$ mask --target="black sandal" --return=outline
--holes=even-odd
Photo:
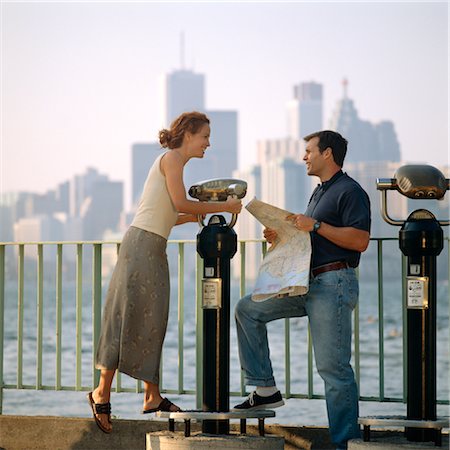
[[[87,398],[92,410],[94,419],[97,425],[103,432],[108,434],[111,433],[112,429],[106,429],[97,416],[99,414],[104,414],[108,415],[108,422],[111,423],[111,406],[110,402],[104,403],[95,403],[91,391],[87,396]]]
[[[178,412],[182,410],[178,407],[179,406],[174,405],[171,401],[166,398],[164,398],[158,406],[159,407],[147,409],[142,411],[143,414],[146,414],[155,412],[159,411],[170,412]],[[175,406],[179,409],[175,411],[171,411],[171,406]]]

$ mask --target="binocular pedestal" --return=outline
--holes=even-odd
[[[203,391],[203,411],[216,412],[229,412],[229,369],[230,323],[230,262],[237,250],[237,236],[233,229],[227,225],[223,216],[216,215],[211,217],[207,226],[203,228],[197,236],[197,251],[204,261],[203,276]],[[229,420],[203,420],[202,432],[214,434],[229,434]]]
[[[399,244],[402,253],[407,257],[406,294],[404,301],[407,318],[407,346],[405,350],[407,357],[407,417],[375,418],[360,418],[359,422],[365,426],[365,440],[369,438],[370,425],[386,425],[390,419],[392,425],[404,425],[406,438],[410,441],[419,442],[434,441],[437,446],[441,444],[441,429],[448,424],[448,419],[437,418],[436,401],[436,315],[437,257],[443,249],[443,231],[441,225],[449,226],[449,220],[437,220],[430,211],[423,209],[414,210],[406,220],[392,219],[387,212],[387,190],[396,190],[406,197],[419,200],[442,199],[450,186],[450,180],[445,178],[439,170],[431,166],[410,165],[399,167],[393,179],[377,179],[377,188],[382,194],[382,204],[381,213],[384,220],[391,225],[400,225]]]
[[[413,212],[401,228],[399,236],[399,244],[402,252],[407,258],[406,298],[407,316],[407,417],[410,420],[436,420],[436,281],[437,277],[436,266],[437,257],[443,249],[443,230],[432,214],[425,210],[419,210]],[[436,430],[411,428],[406,428],[405,432],[408,440],[422,442],[431,440],[436,441]]]

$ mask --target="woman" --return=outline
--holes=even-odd
[[[174,225],[197,221],[197,215],[220,212],[239,213],[242,206],[240,200],[230,197],[226,202],[208,203],[188,200],[183,181],[183,168],[191,158],[202,158],[209,145],[210,129],[208,116],[198,112],[184,113],[172,122],[170,130],[164,129],[159,132],[161,147],[170,149],[156,159],[149,172],[136,215],[121,244],[117,263],[111,281],[106,299],[95,366],[101,370],[99,385],[88,397],[96,423],[104,433],[112,432],[110,396],[112,382],[116,370],[143,381],[145,392],[142,413],[161,411],[180,411],[179,407],[161,396],[158,385],[161,352],[166,330],[169,305],[169,276],[166,252],[167,239]]]

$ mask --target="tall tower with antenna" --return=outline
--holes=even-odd
[[[184,32],[180,32],[180,68],[162,76],[162,91],[163,95],[162,102],[162,126],[168,127],[172,121],[183,112],[197,110],[195,111],[205,112],[205,79],[204,75],[193,72],[185,67],[185,39]]]

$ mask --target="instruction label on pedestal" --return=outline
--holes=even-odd
[[[221,294],[222,290],[222,278],[207,278],[202,280],[202,307],[208,309],[216,309],[221,308],[222,304],[222,298]]]
[[[429,277],[421,277],[407,276],[407,308],[418,309],[428,309],[428,289]]]

